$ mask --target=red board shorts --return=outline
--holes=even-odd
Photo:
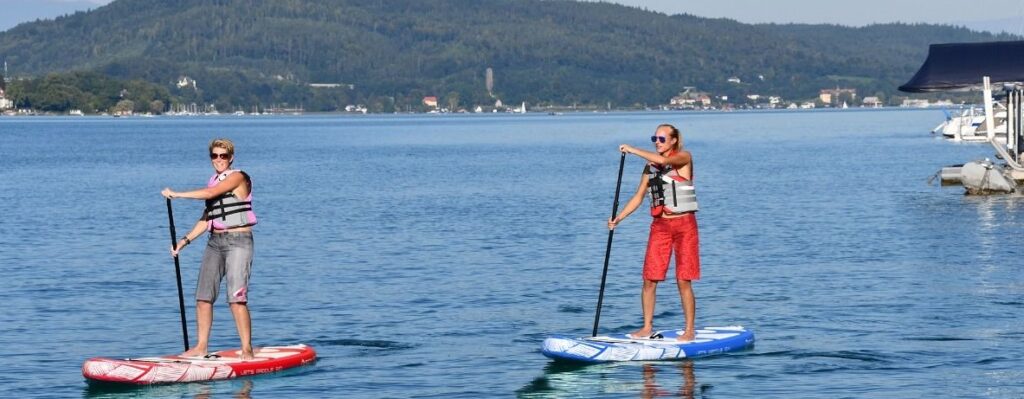
[[[670,257],[673,251],[675,252],[676,268],[676,280],[698,280],[700,276],[699,244],[698,229],[695,212],[692,212],[684,216],[672,218],[656,217],[652,221],[643,269],[643,276],[644,280],[659,281],[665,280],[668,269]]]

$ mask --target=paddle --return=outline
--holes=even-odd
[[[189,351],[189,341],[184,306],[184,302],[179,259],[177,255],[174,255],[174,261],[176,274],[181,324],[185,351]],[[169,220],[169,224],[172,248],[176,247],[177,242],[171,202],[171,199],[167,198],[166,201]]]
[[[614,229],[610,229],[609,231],[605,256],[604,261],[604,266],[601,280],[600,291],[596,311],[593,329],[592,336],[597,336],[599,322],[607,276],[609,261],[611,247],[614,233]],[[617,211],[619,203],[619,197],[622,179],[624,164],[626,153],[621,154],[620,162],[611,218],[614,219],[617,215]]]

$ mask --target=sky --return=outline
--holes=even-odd
[[[639,7],[668,14],[686,13],[704,17],[728,18],[747,23],[825,23],[852,26],[862,26],[874,23],[899,22],[918,22],[963,25],[976,30],[1004,31],[1016,34],[1024,34],[1024,0],[867,0],[847,1],[825,0],[615,0],[610,2]],[[22,22],[33,21],[38,18],[51,18],[80,10],[85,10],[107,4],[112,0],[0,0],[0,30],[6,30]]]
[[[827,23],[854,26],[862,26],[874,23],[899,22],[951,23],[958,22],[982,22],[1000,19],[1020,19],[1024,12],[1024,0],[982,0],[974,1],[952,0],[868,0],[846,1],[824,0],[632,0],[616,0],[614,2],[670,14],[686,13],[706,17],[724,17],[748,23]]]
[[[112,0],[0,0],[0,31],[9,29],[22,22],[30,22],[40,18],[51,19],[61,15],[73,13],[79,10],[88,10],[108,3]]]

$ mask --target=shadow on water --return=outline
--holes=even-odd
[[[975,340],[971,338],[959,337],[950,337],[934,336],[932,337],[912,337],[904,338],[904,340],[913,341],[939,342],[969,341]]]
[[[96,399],[105,398],[140,398],[163,397],[178,397],[183,398],[206,399],[214,397],[226,397],[225,393],[230,392],[231,398],[240,399],[250,399],[254,384],[253,379],[249,378],[235,380],[212,382],[202,382],[141,386],[96,382],[88,382],[83,394],[84,398]]]
[[[552,362],[545,366],[544,375],[536,378],[516,392],[518,398],[535,398],[571,396],[594,396],[610,394],[631,396],[636,395],[642,398],[650,398],[671,396],[686,398],[703,397],[713,386],[709,384],[698,384],[694,361],[690,360],[674,362],[615,363],[591,365],[567,362]]]
[[[325,339],[321,338],[311,342],[317,346],[346,346],[387,350],[401,350],[414,348],[416,345],[401,342],[382,340],[371,340],[349,339]]]
[[[343,339],[328,339],[322,337],[313,341],[312,344],[321,347],[339,347],[344,348],[345,354],[340,356],[358,357],[375,356],[384,356],[415,348],[415,344],[384,340]]]
[[[587,312],[589,310],[579,306],[567,305],[560,305],[557,310],[562,313],[567,313],[578,314]]]

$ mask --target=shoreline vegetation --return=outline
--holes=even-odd
[[[964,103],[964,104],[948,104],[925,106],[897,106],[834,108],[765,108],[744,107],[725,109],[674,109],[652,108],[577,109],[558,107],[533,109],[523,112],[396,112],[386,113],[334,111],[269,112],[265,113],[213,113],[177,114],[165,113],[161,114],[143,113],[136,114],[86,113],[75,110],[65,113],[43,111],[17,110],[7,110],[0,113],[0,118],[59,117],[75,118],[86,117],[138,119],[147,118],[222,118],[245,117],[288,117],[349,116],[431,116],[445,117],[476,116],[482,117],[523,115],[528,116],[561,116],[640,113],[674,113],[691,114],[773,112],[781,113],[804,112],[873,112],[946,110],[973,107],[979,104]]]
[[[181,89],[197,83],[185,78],[170,88],[142,80],[121,80],[95,72],[74,72],[31,79],[0,80],[0,116],[35,115],[88,115],[137,116],[257,115],[339,114],[504,114],[547,113],[552,114],[606,112],[667,111],[716,111],[806,109],[915,108],[953,108],[969,106],[977,100],[977,94],[972,92],[956,93],[951,97],[939,98],[937,94],[894,97],[887,102],[880,101],[877,97],[858,98],[854,89],[821,90],[822,96],[802,101],[787,102],[775,97],[748,96],[745,102],[730,102],[720,99],[712,99],[705,93],[683,92],[660,105],[636,104],[621,106],[608,102],[604,104],[529,104],[525,101],[511,105],[502,105],[500,99],[493,105],[460,106],[457,93],[447,100],[447,106],[435,97],[425,97],[420,104],[399,106],[393,103],[389,106],[354,104],[328,109],[321,107],[309,109],[303,104],[276,103],[241,106],[191,102],[189,98],[173,94],[174,86]],[[834,97],[825,93],[842,92]]]

